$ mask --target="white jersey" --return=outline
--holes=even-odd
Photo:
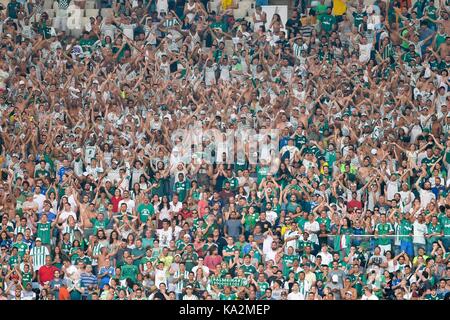
[[[413,224],[413,243],[418,244],[425,244],[425,236],[424,236],[427,231],[427,227],[425,223],[420,223],[417,221],[416,220]]]
[[[47,247],[43,246],[38,247],[36,246],[30,250],[30,255],[32,259],[33,264],[33,268],[36,272],[37,271],[44,265],[45,265],[45,259],[49,254]]]

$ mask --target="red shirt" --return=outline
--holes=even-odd
[[[198,209],[199,217],[202,218],[205,214],[205,208],[208,207],[208,203],[204,200],[200,200],[198,203]]]
[[[210,255],[209,255],[205,257],[204,261],[204,265],[206,265],[210,270],[214,271],[216,270],[216,266],[222,263],[222,257],[219,255],[214,256]]]
[[[52,265],[50,266],[45,265],[41,267],[38,272],[40,283],[42,285],[47,281],[52,281],[54,278],[54,272],[59,270],[58,268]]]
[[[182,214],[183,219],[192,218],[192,214],[190,210],[186,209],[185,209],[181,211],[181,216]]]
[[[119,205],[119,203],[122,199],[122,197],[117,197],[113,196],[111,199],[111,203],[113,204],[113,212],[116,213],[119,211],[118,203]]]
[[[348,202],[347,207],[349,208],[353,208],[362,209],[362,202],[355,200],[352,199],[352,200]]]

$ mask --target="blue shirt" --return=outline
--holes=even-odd
[[[56,218],[56,214],[51,211],[46,213],[47,214],[48,222],[52,223]],[[38,213],[39,220],[41,219],[42,215],[45,212],[41,211],[43,212]]]
[[[99,274],[104,274],[105,272],[109,273],[100,279],[100,283],[99,285],[100,289],[103,289],[104,285],[109,284],[110,279],[115,275],[115,271],[114,267],[110,266],[111,267],[102,267],[98,273]]]
[[[80,277],[80,279],[81,287],[96,286],[97,284],[97,278],[95,275],[86,273],[82,273]]]
[[[65,167],[61,167],[58,172],[58,177],[59,175],[60,182],[62,182],[62,178],[66,172],[68,172],[72,171],[72,168],[68,167],[67,168]]]
[[[432,188],[431,189],[431,190],[435,196],[437,200],[438,198],[439,200],[439,194],[440,192],[444,192],[445,193],[446,188],[442,185],[438,186],[436,186]]]

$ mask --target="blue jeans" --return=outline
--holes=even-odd
[[[410,241],[405,240],[401,240],[400,250],[405,252],[410,258],[411,259],[413,258],[414,252],[413,243]]]
[[[442,242],[445,248],[445,249],[447,253],[450,249],[450,237],[448,236],[444,237],[442,237]]]

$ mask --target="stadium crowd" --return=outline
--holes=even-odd
[[[0,11],[0,108],[1,112],[0,259],[0,300],[363,300],[448,300],[450,288],[450,168],[449,49],[450,43],[449,2],[444,0],[344,1],[295,1],[293,14],[284,22],[276,12],[270,20],[262,7],[267,1],[257,1],[243,20],[233,17],[240,3],[235,0],[221,0],[215,8],[209,0],[140,0],[96,1],[96,7],[114,14],[93,16],[78,35],[71,29],[70,0],[58,0],[58,16],[50,18],[41,0],[10,0]],[[223,144],[220,139],[204,136],[199,143],[204,150],[183,158],[183,136],[173,137],[177,129],[231,131],[242,144]],[[265,133],[267,129],[276,130],[277,144],[265,143],[272,138]],[[256,151],[248,146],[252,137],[263,146]]]

